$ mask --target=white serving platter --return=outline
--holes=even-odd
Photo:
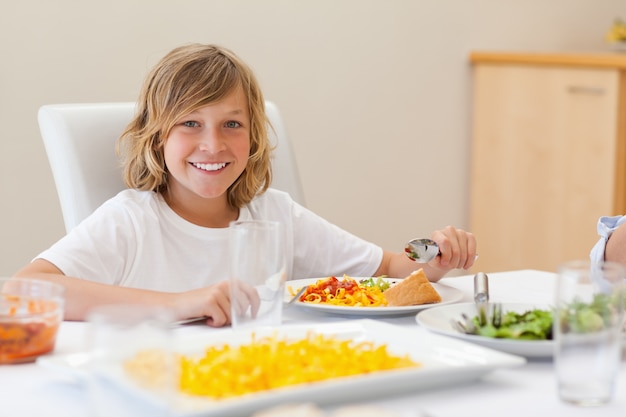
[[[436,388],[444,389],[452,385],[467,383],[500,368],[509,368],[524,365],[527,361],[522,357],[496,351],[460,340],[441,336],[429,332],[409,331],[405,328],[373,320],[360,319],[315,325],[286,325],[273,329],[256,329],[257,338],[264,334],[299,339],[311,332],[357,341],[368,341],[377,345],[386,344],[390,353],[397,355],[407,354],[422,367],[399,370],[377,372],[293,386],[245,395],[223,400],[214,400],[198,397],[193,398],[179,394],[174,395],[168,405],[172,415],[184,417],[227,417],[251,414],[255,411],[281,403],[313,402],[319,404],[345,403],[366,398],[384,398],[385,396]],[[124,372],[121,363],[111,363],[106,375],[112,388],[136,407],[145,402],[147,410],[162,402],[164,396],[134,384]],[[185,354],[202,351],[206,346],[214,344],[221,345],[226,342],[232,346],[250,341],[251,331],[229,330],[190,335],[184,340],[178,340],[177,346],[184,346]],[[83,372],[88,373],[85,361],[77,361],[72,355],[52,355],[39,358],[39,365],[69,373]],[[337,366],[348,366],[351,358],[337,357]]]

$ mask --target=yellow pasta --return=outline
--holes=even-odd
[[[379,371],[421,366],[407,356],[395,356],[388,353],[386,344],[377,346],[370,342],[357,343],[347,340],[340,340],[334,337],[310,333],[306,338],[294,341],[272,337],[254,338],[250,344],[234,347],[228,345],[207,348],[203,357],[197,359],[182,356],[180,386],[181,391],[188,394],[216,398],[225,398],[287,386]]]

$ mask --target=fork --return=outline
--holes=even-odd
[[[450,319],[450,323],[453,328],[457,331],[461,333],[470,334],[476,334],[477,329],[472,319],[468,317],[465,313],[462,313],[460,319],[453,319],[455,318]]]
[[[494,303],[493,306],[492,324],[495,328],[499,328],[502,324],[502,304],[500,303]]]
[[[293,303],[297,300],[298,300],[301,295],[306,291],[309,286],[307,285],[306,285],[301,288],[300,289],[287,303],[289,305]]]
[[[468,334],[477,334],[478,328],[474,323],[473,319],[466,314],[462,313],[460,318],[456,319],[450,319],[450,325],[457,331],[461,333]],[[502,303],[492,303],[492,313],[490,316],[491,325],[492,325],[496,328],[500,327],[502,323]]]

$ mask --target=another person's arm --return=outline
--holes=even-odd
[[[616,228],[610,236],[606,244],[605,253],[605,260],[608,261],[618,262],[626,266],[626,223],[624,223]]]
[[[600,237],[590,252],[590,260],[593,262],[610,261],[618,262],[626,266],[626,216],[602,216],[597,223],[597,232]]]

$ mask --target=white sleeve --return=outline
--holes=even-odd
[[[383,251],[379,246],[360,238],[333,224],[305,208],[294,203],[293,212],[293,220],[294,246],[293,250],[294,258],[293,278],[295,279],[345,274],[357,277],[368,277],[375,273],[382,261]]]
[[[48,249],[41,253],[36,257],[49,261],[62,271],[65,275],[108,284],[120,285],[121,281],[127,272],[128,267],[136,256],[139,248],[137,224],[123,206],[113,199],[106,202],[93,213]]]
[[[606,243],[613,232],[621,225],[626,222],[626,216],[603,216],[598,220],[597,227],[597,232],[600,238],[590,252],[590,260],[593,262],[599,262],[604,261]]]
[[[294,201],[287,193],[269,188],[267,192],[256,198],[246,207],[252,218],[267,218],[279,221],[284,224],[286,235],[286,251],[288,258],[288,279],[318,278],[334,275],[341,275],[345,274],[356,277],[368,277],[375,273],[382,261],[383,251],[379,246],[358,237],[335,225]]]

